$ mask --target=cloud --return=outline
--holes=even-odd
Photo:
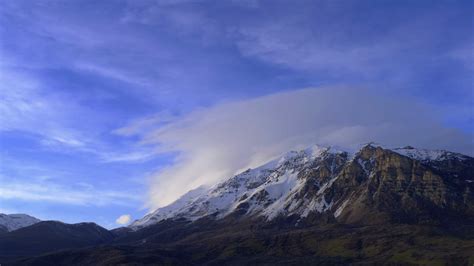
[[[174,164],[156,173],[151,180],[149,195],[149,207],[153,209],[170,203],[189,190],[198,186],[212,184],[219,180],[230,176],[244,169],[257,166],[289,150],[301,148],[314,144],[333,145],[352,147],[373,140],[389,146],[411,145],[426,148],[442,148],[472,154],[474,150],[471,136],[446,127],[441,123],[442,111],[433,106],[424,105],[398,95],[384,96],[374,90],[346,88],[331,88],[303,89],[234,102],[229,102],[198,110],[152,130],[149,123],[136,122],[117,131],[129,133],[140,131],[139,126],[144,125],[145,132],[141,134],[142,142],[156,145],[160,152],[178,152]]]
[[[60,93],[53,94],[44,89],[44,84],[38,79],[31,75],[0,66],[0,114],[0,132],[9,131],[21,131],[31,133],[41,137],[41,143],[47,146],[62,146],[81,149],[85,146],[88,139],[75,128],[73,123],[71,117],[77,117],[80,112],[78,107],[75,102],[66,101],[60,97]]]
[[[143,199],[142,198],[122,191],[103,190],[99,190],[89,184],[81,183],[71,186],[66,186],[50,182],[17,181],[13,179],[0,176],[0,181],[2,185],[0,188],[0,200],[15,200],[35,202],[47,202],[59,204],[86,206],[105,206],[109,205],[124,206],[134,206]]]
[[[41,97],[38,89],[39,85],[39,82],[25,75],[20,74],[16,72],[9,71],[2,67],[0,67],[0,78],[1,84],[0,96],[2,100],[0,102],[0,110],[2,114],[0,117],[0,130],[9,130],[19,128],[23,129],[42,128],[49,125],[49,123],[44,121],[50,121],[54,115],[53,109],[50,105],[48,101]],[[36,120],[39,117],[43,118],[42,123],[43,127],[38,126],[41,124]]]
[[[123,215],[120,216],[120,217],[116,219],[116,223],[121,225],[125,225],[129,223],[131,220],[131,216],[127,214]]]
[[[154,151],[143,147],[126,145],[120,146],[116,142],[112,144],[107,143],[105,138],[97,138],[98,134],[103,136],[108,130],[103,124],[104,118],[98,118],[99,114],[85,110],[74,100],[70,100],[59,93],[51,93],[41,80],[31,75],[0,66],[0,133],[7,132],[26,132],[36,137],[38,141],[44,148],[61,152],[83,152],[92,154],[98,157],[101,162],[122,162],[139,163],[150,159],[155,155]],[[86,122],[76,123],[77,119],[87,120]],[[96,118],[95,122],[92,117]]]
[[[336,24],[334,28],[320,27],[303,27],[312,21],[314,15],[310,14],[311,17],[305,16],[301,19],[296,19],[291,16],[284,16],[278,24],[271,21],[242,26],[236,29],[233,35],[236,45],[243,56],[256,58],[271,64],[275,64],[302,71],[309,71],[313,73],[323,73],[337,77],[345,76],[346,80],[351,74],[359,78],[368,78],[372,80],[381,76],[380,74],[396,68],[400,74],[399,61],[406,59],[406,50],[413,52],[423,44],[414,43],[412,36],[408,34],[420,29],[417,28],[400,30],[396,24],[389,28],[386,33],[373,33],[362,36],[372,41],[360,42],[356,36],[350,41],[340,36],[347,36],[352,34],[345,29]],[[384,81],[395,76],[398,72],[393,72],[390,77],[383,76]],[[387,55],[391,55],[394,60],[387,60]],[[358,25],[354,25],[350,30],[356,30]],[[423,35],[424,40],[428,38]],[[405,40],[400,43],[400,39]]]

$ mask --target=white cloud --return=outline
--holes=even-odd
[[[78,117],[79,109],[75,102],[65,102],[58,94],[48,93],[41,81],[31,75],[0,66],[0,114],[0,132],[7,131],[19,131],[28,132],[41,137],[41,143],[48,147],[57,146],[78,149],[83,149],[88,139],[76,129],[72,126],[73,124],[71,117]]]
[[[53,93],[48,93],[48,89],[40,80],[29,75],[0,66],[0,132],[11,131],[27,132],[37,137],[40,144],[46,149],[62,152],[83,152],[96,155],[102,162],[122,162],[139,163],[152,158],[156,153],[152,150],[139,146],[116,147],[116,142],[113,146],[106,143],[104,137],[98,139],[97,135],[104,135],[103,131],[108,131],[99,120],[92,123],[90,117],[96,117],[100,115],[83,109],[74,101],[68,101]],[[77,119],[87,118],[88,123],[76,123]]]
[[[38,89],[39,83],[35,80],[25,75],[24,75],[7,70],[0,66],[0,99],[0,110],[2,114],[0,117],[0,131],[18,129],[44,128],[50,126],[48,121],[52,120],[54,116],[54,110],[44,98],[40,96],[40,93]],[[39,117],[43,118],[40,123],[37,118]]]
[[[129,223],[131,220],[131,216],[127,214],[123,215],[120,216],[120,217],[116,219],[116,223],[121,225],[125,225]]]
[[[18,181],[0,176],[0,183],[2,184],[0,188],[0,200],[10,200],[33,201],[49,202],[59,204],[90,206],[105,206],[109,205],[128,206],[134,206],[143,199],[131,193],[120,191],[104,190],[98,189],[89,184],[79,183],[74,186],[66,186],[46,181],[41,182],[23,181]]]
[[[443,148],[472,154],[473,148],[471,138],[456,130],[447,128],[441,124],[442,112],[434,107],[420,104],[407,98],[382,96],[378,92],[362,89],[340,88],[301,89],[252,99],[221,104],[208,108],[198,110],[164,125],[158,125],[157,129],[150,131],[150,123],[145,123],[142,142],[156,144],[160,152],[178,152],[174,164],[156,173],[151,180],[149,207],[153,209],[170,203],[187,191],[200,185],[214,183],[248,167],[254,167],[289,150],[300,148],[313,144],[336,145],[349,147],[371,141],[379,142],[391,146],[411,145],[428,148]],[[118,132],[139,132],[139,123],[131,123],[130,129],[124,128]]]
[[[131,74],[133,73],[126,72],[126,70],[115,69],[111,66],[101,66],[97,64],[85,63],[76,63],[75,67],[81,70],[86,72],[90,72],[106,77],[139,86],[148,87],[153,85],[153,81]]]

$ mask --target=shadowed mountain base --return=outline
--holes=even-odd
[[[136,240],[138,231],[117,238],[108,244],[97,247],[61,251],[32,258],[18,260],[11,265],[115,265],[123,264],[130,265],[152,264],[157,265],[191,265],[196,264],[221,265],[266,264],[271,265],[280,264],[291,265],[338,264],[379,263],[441,265],[472,265],[474,261],[474,228],[458,226],[452,231],[443,230],[438,227],[413,225],[401,225],[391,224],[356,227],[345,225],[330,224],[301,228],[255,227],[249,224],[227,226],[211,223],[215,228],[197,227],[191,222],[173,226],[164,222],[150,228],[145,239]],[[174,234],[182,231],[186,234]]]

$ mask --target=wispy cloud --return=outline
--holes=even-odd
[[[67,186],[56,184],[53,182],[32,182],[16,181],[12,179],[5,180],[4,176],[1,180],[2,184],[0,188],[0,199],[7,200],[42,202],[49,202],[57,204],[92,206],[106,206],[110,205],[127,206],[135,206],[143,199],[139,196],[132,193],[127,193],[123,191],[99,190],[90,184],[78,183],[72,186]]]
[[[398,85],[418,78],[415,73],[419,72],[418,67],[432,64],[433,60],[440,61],[442,57],[457,51],[462,54],[468,51],[458,47],[470,42],[471,37],[465,35],[459,36],[454,40],[443,43],[446,25],[446,21],[457,15],[435,6],[429,9],[391,10],[392,15],[404,17],[389,24],[377,25],[381,28],[376,28],[372,25],[363,22],[354,17],[354,10],[363,9],[364,4],[348,4],[343,6],[339,3],[329,4],[320,3],[314,5],[314,10],[297,13],[286,12],[278,13],[279,23],[267,20],[251,21],[234,28],[230,35],[234,40],[242,55],[285,67],[293,69],[318,73],[337,78],[367,80],[374,82],[383,80],[384,84],[392,80],[396,81]],[[366,19],[380,19],[388,10],[378,11],[360,10]],[[434,44],[445,46],[443,50],[434,55],[431,51],[435,49]],[[458,57],[456,63],[463,63],[466,57]],[[329,24],[328,16],[334,16]],[[306,25],[314,23],[310,28]],[[347,23],[353,24],[348,28]]]
[[[138,86],[149,87],[153,85],[153,81],[147,80],[146,78],[142,78],[133,73],[127,72],[124,70],[120,70],[114,69],[114,66],[102,66],[96,63],[95,64],[87,63],[76,63],[75,67],[79,69],[80,71],[91,72],[108,78],[117,80],[129,83],[133,85]]]
[[[155,157],[155,156],[160,153],[154,149],[150,148],[146,148],[148,149],[138,150],[131,150],[121,153],[100,153],[99,156],[102,162],[131,162],[129,163],[136,162],[143,162],[151,159]]]
[[[50,104],[44,98],[39,95],[38,87],[39,85],[37,81],[23,74],[11,71],[8,71],[4,68],[0,68],[0,78],[1,86],[0,95],[1,99],[0,104],[0,109],[2,114],[0,117],[0,129],[3,130],[31,127],[39,127],[40,122],[36,118],[41,115],[44,120],[43,125],[48,124],[48,120],[53,120],[54,112]]]
[[[391,146],[411,145],[427,148],[443,148],[472,154],[473,148],[471,137],[456,130],[445,127],[438,118],[441,111],[432,106],[419,104],[409,98],[393,98],[382,95],[374,90],[346,88],[319,88],[280,93],[247,100],[222,104],[191,113],[165,125],[158,125],[157,129],[140,133],[144,142],[157,144],[160,152],[175,152],[179,153],[173,165],[158,172],[151,181],[149,207],[154,208],[168,204],[185,192],[200,185],[209,184],[230,176],[243,169],[254,167],[291,149],[303,148],[312,144],[335,145],[350,147],[371,141],[376,141]],[[130,128],[120,129],[126,132],[138,132],[136,123],[132,123]]]
[[[69,100],[63,95],[53,93],[38,79],[30,75],[0,66],[0,132],[10,131],[26,132],[35,136],[44,148],[62,152],[80,152],[93,154],[102,162],[141,162],[152,158],[156,153],[150,148],[135,144],[118,147],[116,142],[112,148],[106,143],[105,139],[96,138],[99,134],[110,133],[106,127],[97,122],[92,121],[93,114],[87,110],[83,110],[75,100]],[[87,120],[85,124],[75,123],[77,119]]]
[[[87,139],[73,127],[74,123],[71,122],[70,117],[78,115],[78,107],[75,102],[64,102],[60,95],[51,93],[46,89],[40,80],[26,73],[0,66],[0,111],[2,115],[0,117],[0,131],[12,131],[17,130],[32,133],[43,137],[44,144],[51,145],[56,145],[58,144],[73,147],[82,147]]]

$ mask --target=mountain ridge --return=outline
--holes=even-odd
[[[0,232],[10,232],[25,227],[32,225],[41,221],[41,220],[29,215],[25,214],[6,214],[0,213]]]
[[[281,214],[290,215],[296,214],[303,218],[311,212],[323,213],[330,210],[335,218],[342,219],[351,195],[343,194],[348,199],[334,198],[332,194],[343,191],[341,181],[336,182],[341,175],[343,170],[350,173],[347,179],[351,181],[359,179],[369,180],[373,170],[385,171],[383,175],[388,173],[384,170],[374,168],[374,161],[379,157],[378,165],[387,164],[382,157],[390,157],[404,167],[401,172],[415,168],[424,173],[437,176],[435,172],[447,168],[442,163],[450,163],[449,167],[465,163],[472,172],[473,158],[469,156],[443,150],[436,150],[416,149],[410,146],[399,148],[389,149],[374,143],[368,143],[356,151],[345,151],[339,147],[335,148],[315,145],[303,150],[287,152],[282,156],[259,167],[242,172],[215,185],[209,189],[199,188],[187,193],[170,205],[158,209],[139,220],[134,221],[129,227],[135,230],[145,227],[165,219],[185,218],[192,221],[207,216],[215,216],[218,220],[237,211],[248,216],[262,215],[270,220]],[[473,176],[471,172],[463,172],[449,178],[463,179],[469,190],[463,192],[472,204],[472,191],[470,179],[464,178],[469,174]],[[331,190],[335,182],[340,189],[336,191]],[[405,175],[406,181],[416,185],[418,181],[414,180],[409,181]],[[436,177],[438,182],[444,183],[449,181]],[[397,176],[392,176],[396,183]],[[402,185],[401,189],[408,189]],[[364,202],[368,199],[359,199]]]
[[[113,233],[105,229],[94,223],[86,222],[73,224],[69,224],[57,221],[40,221],[29,226],[23,227],[13,231],[0,235],[0,262],[5,262],[12,258],[35,256],[43,253],[62,249],[86,247],[105,243],[113,239]]]

